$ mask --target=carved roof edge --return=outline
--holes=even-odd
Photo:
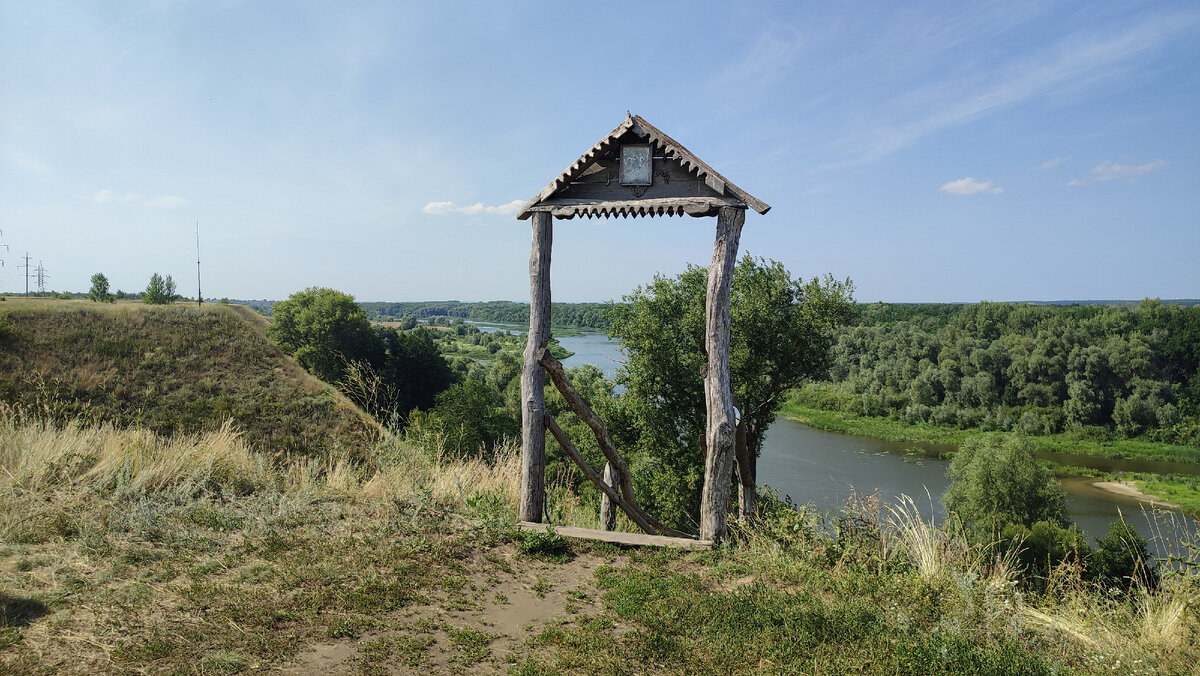
[[[532,199],[521,207],[517,214],[518,220],[525,220],[531,217],[535,208],[577,177],[599,156],[605,153],[623,135],[629,131],[642,138],[647,138],[656,145],[672,153],[685,169],[697,174],[712,189],[719,195],[729,195],[761,214],[767,213],[771,207],[732,183],[709,165],[701,160],[685,147],[638,115],[628,114],[624,121],[571,164],[565,171],[553,180]],[[637,203],[634,199],[630,204],[631,208]]]

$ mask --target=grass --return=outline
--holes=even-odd
[[[922,442],[959,445],[971,438],[979,436],[996,437],[1005,433],[924,424],[910,424],[902,421],[875,417],[862,417],[849,413],[810,408],[789,401],[782,404],[781,413],[791,419],[821,430],[900,442]],[[1200,462],[1200,448],[1134,439],[1096,440],[1065,434],[1030,437],[1039,451],[1094,456],[1117,459],[1134,458],[1171,462]]]
[[[249,445],[263,452],[326,456],[343,452],[359,456],[369,449],[379,427],[333,388],[308,375],[264,337],[266,319],[242,306],[208,305],[198,308],[191,305],[151,306],[138,303],[97,304],[86,301],[21,300],[6,307],[10,332],[0,350],[0,402],[34,416],[61,422],[78,419],[148,430],[158,435],[187,434],[219,430],[230,421]]]
[[[316,668],[305,659],[323,646],[341,646],[349,657],[326,669],[352,673],[506,671],[516,674],[587,673],[1190,673],[1200,658],[1200,546],[1189,534],[1170,540],[1173,569],[1161,591],[1099,594],[1070,569],[1059,569],[1036,591],[1021,584],[1012,561],[967,541],[954,524],[923,522],[911,502],[882,513],[878,504],[860,500],[831,515],[792,509],[764,496],[764,514],[754,529],[735,525],[725,546],[709,552],[625,550],[543,534],[518,536],[513,527],[521,465],[515,448],[505,445],[486,458],[450,459],[437,438],[415,429],[407,439],[384,434],[358,451],[335,447],[317,454],[284,453],[230,424],[171,433],[87,417],[44,416],[0,406],[0,674],[115,673],[233,673]],[[597,509],[555,482],[549,491],[557,523],[594,527]],[[561,610],[513,631],[500,628],[499,618],[559,603]],[[174,315],[117,306],[110,322],[175,322]]]
[[[228,673],[278,668],[319,644],[339,641],[354,647],[349,667],[361,673],[384,673],[387,665],[438,672],[474,668],[522,673],[629,673],[732,673],[789,671],[824,673],[1102,673],[1120,663],[1130,673],[1184,673],[1200,655],[1200,588],[1194,576],[1171,577],[1163,593],[1100,597],[1065,571],[1049,591],[1035,595],[1017,586],[1013,564],[967,542],[953,526],[922,522],[912,504],[883,513],[865,502],[828,517],[771,503],[758,529],[735,529],[726,548],[695,553],[593,547],[553,536],[519,539],[512,529],[520,467],[511,449],[487,460],[452,461],[393,436],[379,442],[368,465],[337,459],[270,459],[227,431],[165,439],[137,430],[36,423],[9,415],[0,419],[0,583],[4,612],[0,630],[0,673],[105,673],[130,671]],[[555,572],[576,566],[589,550],[605,558],[591,582],[598,591],[563,591],[564,616],[533,627],[515,646],[481,621],[461,620],[488,603],[507,610],[515,603],[499,585],[522,582],[540,604],[560,593]]]

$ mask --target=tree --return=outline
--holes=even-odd
[[[152,274],[146,289],[142,295],[142,302],[149,304],[167,304],[174,301],[176,288],[175,283],[170,275],[163,277],[156,272]]]
[[[389,327],[381,327],[376,330],[383,345],[385,356],[379,372],[380,378],[396,392],[395,413],[401,416],[406,415],[415,408],[424,410],[433,405],[436,396],[454,383],[454,374],[449,365],[439,351],[428,331],[423,329],[401,332]]]
[[[704,333],[707,268],[692,266],[675,278],[657,276],[648,286],[638,288],[613,310],[612,336],[622,338],[627,360],[619,378],[637,420],[636,432],[627,431],[624,442],[646,450],[634,463],[638,484],[649,486],[648,501],[665,521],[682,527],[698,516],[704,462],[700,441],[705,428],[706,414],[702,370],[706,364]],[[761,450],[763,434],[774,419],[783,394],[806,379],[821,376],[827,368],[835,327],[853,316],[852,282],[832,279],[795,280],[781,263],[745,256],[736,265],[731,291],[731,331],[730,360],[734,402],[741,414],[739,472],[744,486],[742,506],[744,516],[753,509],[756,458]]]
[[[95,302],[114,302],[115,300],[113,296],[109,291],[110,286],[109,281],[103,273],[95,273],[91,278],[91,288],[88,294],[88,298]]]
[[[1065,492],[1051,473],[1035,461],[1033,443],[1023,437],[1011,436],[999,442],[974,437],[962,445],[951,461],[949,472],[951,485],[942,499],[946,509],[955,513],[979,532],[999,531],[1009,525],[1031,526],[1037,522],[1044,521],[1067,527]]]
[[[327,382],[336,384],[342,379],[350,362],[362,362],[374,368],[380,367],[383,356],[383,346],[370,324],[365,311],[355,303],[353,296],[328,288],[311,287],[295,293],[273,306],[273,320],[267,331],[268,336],[287,353],[293,356],[306,370]]]

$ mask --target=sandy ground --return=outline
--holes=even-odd
[[[1122,481],[1098,481],[1089,483],[1090,486],[1105,492],[1127,496],[1148,504],[1171,509],[1179,509],[1178,505],[1163,500],[1155,496],[1143,493],[1134,483]]]
[[[311,645],[292,662],[273,672],[288,675],[364,673],[407,674],[461,674],[502,673],[524,656],[530,639],[545,627],[575,616],[592,616],[600,611],[594,575],[596,567],[604,565],[622,566],[624,562],[584,554],[566,564],[540,562],[518,556],[511,546],[498,551],[501,561],[475,561],[479,565],[463,592],[430,599],[428,603],[409,607],[386,622],[392,627],[354,639],[335,640]],[[360,650],[365,643],[390,637],[415,639],[428,645],[418,662],[391,661],[374,662]],[[464,660],[446,630],[463,628],[478,630],[494,636],[488,645],[488,656],[480,661]]]

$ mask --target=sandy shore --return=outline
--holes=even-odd
[[[1168,509],[1179,509],[1179,505],[1165,501],[1155,496],[1143,493],[1134,483],[1122,481],[1095,481],[1088,484],[1099,490],[1110,493],[1117,494],[1133,498],[1145,503]]]

